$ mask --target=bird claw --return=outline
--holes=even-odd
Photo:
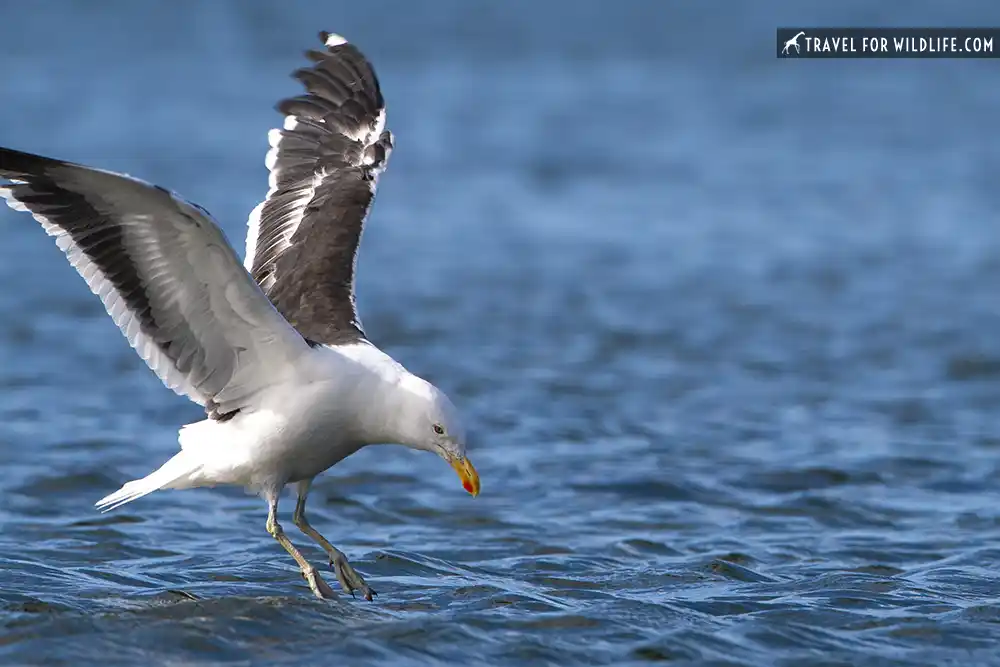
[[[367,601],[372,601],[377,594],[374,590],[369,587],[362,576],[352,567],[343,554],[340,554],[330,559],[330,566],[334,571],[343,589],[354,597],[356,592],[360,593]]]

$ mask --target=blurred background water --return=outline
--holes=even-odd
[[[202,418],[198,409],[164,390],[122,339],[96,300],[29,216],[0,211],[0,664],[405,664],[1000,665],[1000,306],[999,76],[996,61],[780,61],[774,58],[774,28],[788,25],[1000,25],[1000,6],[992,2],[654,2],[649,0],[464,2],[2,2],[0,6],[0,144],[130,173],[172,188],[210,210],[242,253],[245,216],[266,191],[266,131],[280,120],[272,105],[299,88],[289,77],[321,28],[344,33],[372,59],[381,78],[397,143],[368,228],[360,259],[359,308],[375,342],[450,392],[469,420],[484,494],[472,501],[438,459],[397,448],[370,447],[318,480],[311,517],[381,593],[374,604],[345,597],[327,604],[312,598],[289,558],[265,533],[263,502],[232,489],[157,494],[102,517],[91,503],[174,453],[178,425]],[[319,551],[295,537],[317,563]]]

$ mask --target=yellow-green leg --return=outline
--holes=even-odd
[[[297,487],[298,495],[296,507],[293,516],[293,522],[301,531],[315,541],[328,554],[331,564],[342,587],[353,596],[358,591],[366,600],[371,601],[376,593],[368,586],[363,578],[350,564],[345,554],[335,547],[323,536],[310,525],[305,513],[305,504],[311,484],[311,480],[299,482]]]
[[[290,541],[277,521],[277,498],[269,502],[269,509],[266,527],[268,532],[295,560],[299,566],[303,576],[307,581],[314,594],[321,599],[331,599],[336,597],[334,591],[320,576],[316,570]]]

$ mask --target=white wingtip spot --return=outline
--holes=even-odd
[[[290,115],[285,117],[283,125],[284,129],[290,131],[295,130],[298,124],[297,117],[292,115]]]
[[[329,33],[324,44],[329,48],[341,45],[347,43],[347,39],[340,35],[335,33]]]

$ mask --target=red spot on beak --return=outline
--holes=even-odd
[[[462,482],[463,487],[467,492],[473,496],[477,496],[480,490],[480,482],[478,474],[470,461],[466,457],[460,458],[452,458],[449,462],[458,474]]]

